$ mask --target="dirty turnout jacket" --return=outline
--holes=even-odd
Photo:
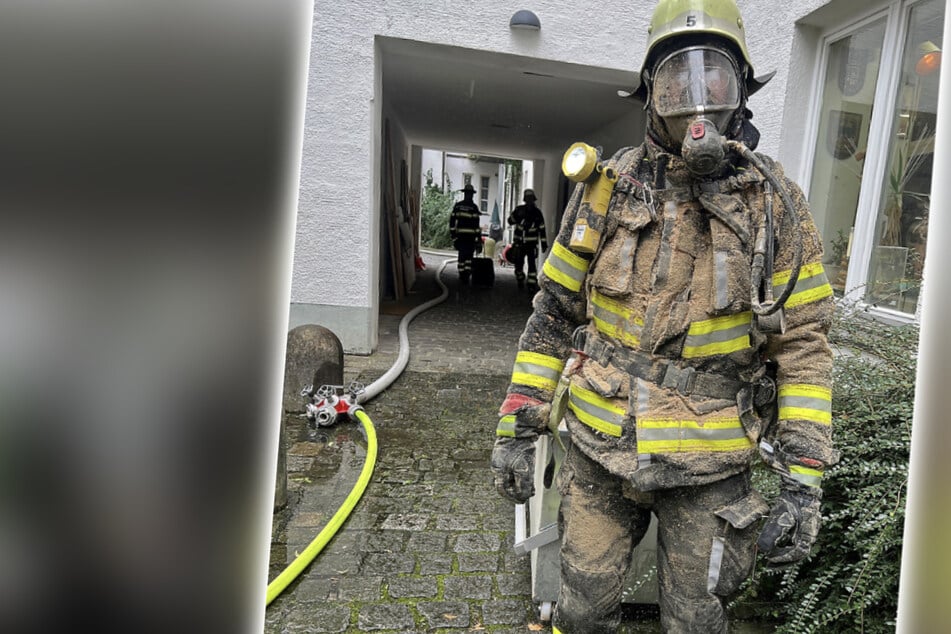
[[[798,280],[785,305],[785,332],[768,332],[751,311],[751,266],[754,238],[770,197],[776,248],[772,278],[774,297],[779,297],[791,275],[795,235],[780,198],[756,169],[741,162],[729,176],[701,189],[687,173],[680,158],[661,154],[653,144],[619,152],[611,161],[620,174],[611,199],[600,246],[592,256],[573,251],[569,245],[575,220],[584,209],[582,184],[575,188],[556,241],[544,264],[534,312],[525,326],[497,435],[523,437],[519,426],[532,425],[542,433],[540,422],[505,404],[551,400],[563,370],[571,378],[565,419],[573,443],[587,455],[643,491],[711,482],[748,469],[764,437],[766,417],[761,400],[779,405],[767,445],[782,471],[805,486],[819,487],[823,469],[835,461],[831,440],[831,354],[826,337],[833,306],[832,290],[823,272],[821,243],[801,191],[770,158],[760,155],[789,193],[798,212],[802,241],[802,262]],[[649,204],[640,183],[653,183],[653,206]],[[666,163],[660,179],[656,178],[658,157]],[[776,368],[767,373],[766,359]]]

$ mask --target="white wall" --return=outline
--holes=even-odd
[[[375,36],[399,38],[631,71],[640,67],[654,0],[607,4],[590,0],[580,0],[569,6],[557,0],[536,0],[531,7],[544,26],[529,39],[507,27],[514,10],[511,3],[494,0],[479,2],[396,0],[380,3],[375,0],[316,0],[315,4],[297,234],[292,285],[291,325],[314,322],[338,331],[347,352],[369,353],[375,347],[379,292],[379,164],[382,95]],[[793,20],[826,3],[815,0],[781,4],[740,0],[739,5],[748,28],[749,48],[758,72],[778,69],[777,77],[751,102],[763,137],[760,149],[775,155],[779,151],[785,114],[783,108],[794,37]],[[554,218],[561,156],[544,157],[545,171],[540,200]]]

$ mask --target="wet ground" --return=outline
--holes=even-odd
[[[410,360],[406,369],[386,391],[364,405],[378,436],[378,458],[370,483],[346,523],[318,557],[267,608],[265,631],[269,634],[341,632],[551,632],[550,623],[540,619],[538,603],[532,599],[531,557],[514,553],[515,514],[513,504],[496,494],[488,467],[499,407],[508,383],[520,333],[531,311],[530,294],[517,288],[512,267],[496,267],[493,288],[460,288],[453,263],[441,274],[450,294],[444,302],[416,317],[409,326]],[[314,430],[302,416],[290,415],[285,418],[289,501],[274,517],[269,580],[274,578],[310,543],[347,497],[363,466],[367,448],[361,425],[353,421]],[[435,277],[443,260],[455,254],[424,254],[427,265],[406,301],[385,303],[382,308],[379,349],[371,356],[345,356],[344,384],[354,379],[369,385],[386,372],[398,357],[398,323],[411,308],[441,294]],[[655,606],[626,606],[628,617],[624,632],[659,632]]]

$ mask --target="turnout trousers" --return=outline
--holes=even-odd
[[[728,631],[724,603],[752,570],[762,498],[751,487],[748,471],[709,484],[655,491],[650,494],[639,493],[571,445],[558,477],[558,486],[562,497],[558,520],[561,537],[561,584],[553,619],[554,632],[565,634],[613,634],[620,626],[622,589],[630,567],[632,551],[648,529],[652,512],[658,519],[657,569],[662,630],[669,634],[720,634]]]
[[[515,265],[515,274],[519,288],[523,287],[526,281],[526,275],[523,269],[527,264],[528,275],[527,276],[527,282],[530,287],[537,287],[537,271],[538,249],[536,243],[522,243],[520,246],[519,256]]]

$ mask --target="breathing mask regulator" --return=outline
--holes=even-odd
[[[726,157],[726,136],[741,105],[741,91],[739,85],[739,71],[733,57],[714,48],[696,46],[677,50],[658,61],[654,74],[649,104],[660,121],[660,130],[655,131],[664,146],[675,152],[677,148],[691,174],[699,178],[707,178],[723,170]]]

